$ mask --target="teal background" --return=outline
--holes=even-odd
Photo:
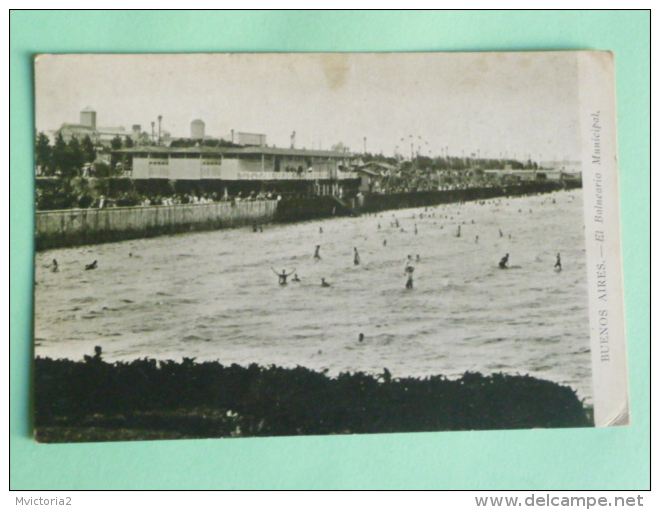
[[[12,489],[327,489],[650,489],[650,15],[649,11],[343,12],[138,12],[12,11],[10,15],[10,303],[10,481]],[[46,52],[251,52],[560,50],[588,49],[613,50],[616,60],[621,209],[632,425],[622,428],[402,434],[353,436],[169,441],[63,445],[38,445],[30,438],[30,373],[32,316],[33,184],[33,109],[32,54]]]

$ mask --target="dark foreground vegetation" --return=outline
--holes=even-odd
[[[362,433],[574,427],[592,426],[586,410],[571,388],[528,376],[496,374],[488,376],[467,372],[457,381],[438,376],[423,378],[392,378],[387,369],[379,376],[347,372],[333,378],[303,367],[289,369],[273,366],[224,366],[216,362],[195,363],[192,358],[179,362],[142,359],[130,362],[105,363],[98,352],[96,356],[86,356],[84,361],[41,358],[35,359],[35,419],[36,439],[41,442],[74,442],[153,439],[271,436]]]

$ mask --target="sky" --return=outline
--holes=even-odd
[[[291,132],[296,131],[296,148],[327,149],[340,142],[358,152],[366,151],[392,156],[396,152],[409,157],[412,150],[426,156],[450,155],[543,160],[580,159],[578,71],[575,52],[519,52],[515,53],[247,54],[90,54],[40,55],[35,62],[35,123],[37,131],[56,130],[63,122],[79,123],[79,112],[87,106],[97,111],[97,126],[124,126],[129,132],[133,124],[140,124],[145,132],[162,115],[162,129],[177,137],[190,137],[190,123],[197,118],[205,122],[206,135],[227,138],[232,130],[266,134],[268,146],[289,147]]]

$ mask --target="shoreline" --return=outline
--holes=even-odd
[[[279,201],[224,202],[167,206],[123,207],[103,209],[76,209],[52,211],[37,211],[35,215],[35,251],[91,245],[185,233],[244,227],[252,224],[291,223],[348,216],[408,208],[433,206],[459,202],[547,193],[564,189],[574,189],[582,186],[564,184],[556,182],[530,182],[513,186],[473,188],[388,194],[370,194],[347,200],[341,200],[332,196],[321,196],[309,198],[285,198]]]

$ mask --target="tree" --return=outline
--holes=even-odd
[[[44,175],[48,173],[52,170],[52,165],[51,161],[52,149],[48,137],[42,132],[40,132],[37,137],[35,145],[35,162],[37,166]]]
[[[111,161],[110,165],[113,171],[120,159],[118,155],[114,153],[114,151],[120,150],[124,146],[121,137],[117,134],[111,141],[111,149],[113,152],[111,156]]]
[[[84,164],[89,163],[93,163],[96,159],[96,151],[93,143],[88,134],[83,139],[81,145],[83,156],[83,160]]]
[[[134,147],[134,143],[133,139],[129,136],[127,135],[124,140],[124,147],[126,148],[130,148]]]
[[[85,162],[85,155],[82,146],[77,138],[73,137],[69,143],[66,153],[67,166],[66,164],[67,171],[66,174],[69,175],[76,174],[80,174]]]
[[[67,171],[67,145],[63,138],[62,134],[58,133],[51,151],[51,163],[53,172],[60,172],[63,176]]]
[[[123,147],[123,143],[121,137],[117,134],[111,141],[111,149],[114,150],[118,150],[122,148]]]

